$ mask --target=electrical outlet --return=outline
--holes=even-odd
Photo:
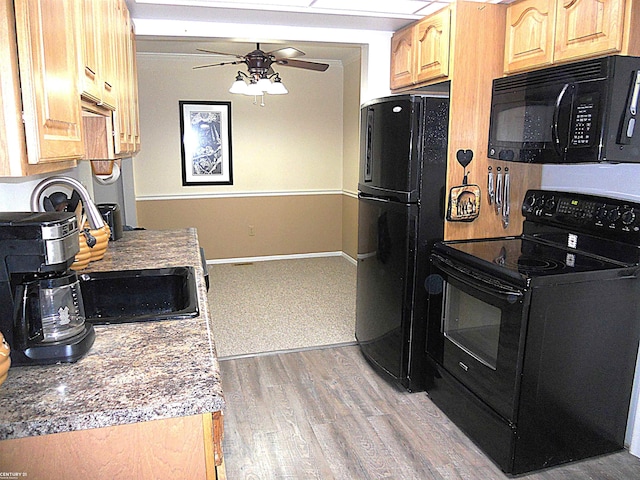
[[[255,230],[253,225],[249,225],[248,228],[248,232],[249,236],[255,236]]]

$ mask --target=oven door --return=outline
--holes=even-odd
[[[526,315],[528,308],[527,291],[502,282],[484,273],[474,271],[438,254],[432,254],[430,258],[440,287],[434,288],[433,283],[429,288],[429,300],[427,354],[505,419],[514,422],[516,413],[515,408],[522,362]]]

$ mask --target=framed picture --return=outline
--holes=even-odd
[[[179,101],[182,165],[182,185],[233,185],[232,168],[231,119],[231,102],[195,101]]]

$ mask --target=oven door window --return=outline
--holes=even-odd
[[[499,343],[502,312],[499,308],[478,299],[447,283],[444,299],[443,313],[442,332],[446,338],[477,360],[491,369],[496,371]]]

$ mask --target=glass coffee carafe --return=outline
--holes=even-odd
[[[67,339],[83,332],[85,320],[85,312],[78,279],[75,273],[70,273],[61,277],[50,278],[39,282],[40,298],[40,313],[44,338],[43,342],[52,342]]]
[[[22,310],[25,333],[30,332],[25,336],[32,339],[37,338],[39,342],[47,343],[61,341],[83,333],[85,328],[85,312],[81,294],[80,286],[77,276],[73,271],[63,275],[37,279],[27,283],[24,294]]]

